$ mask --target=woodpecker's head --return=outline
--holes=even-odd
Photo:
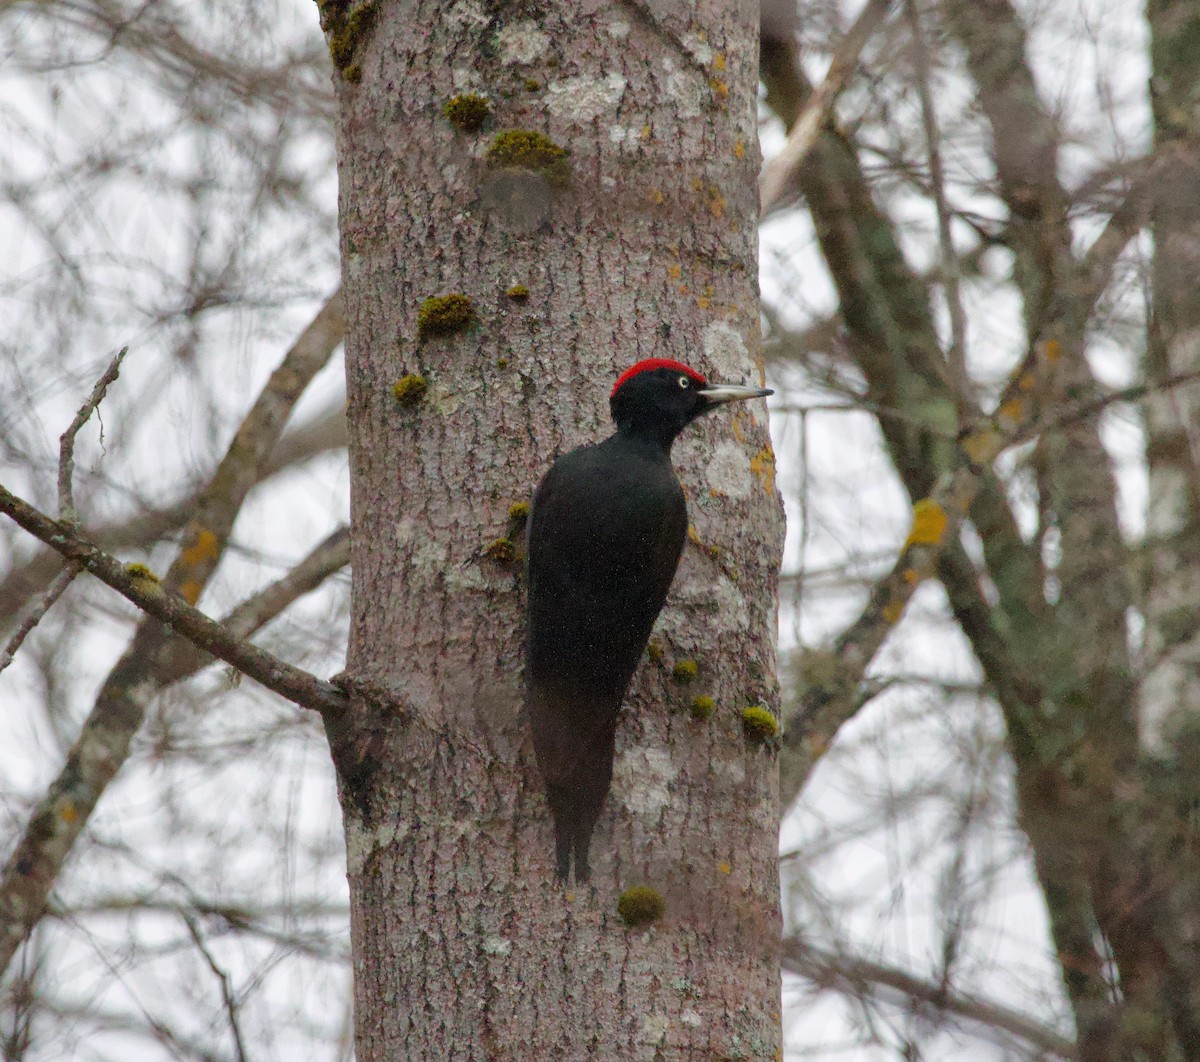
[[[668,446],[685,426],[699,416],[726,402],[771,395],[773,390],[730,384],[710,383],[698,372],[679,362],[667,359],[648,359],[633,365],[617,379],[610,396],[610,407],[613,419],[622,433],[654,439]]]

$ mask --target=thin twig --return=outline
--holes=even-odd
[[[945,177],[940,148],[936,112],[930,87],[930,64],[919,14],[915,0],[905,0],[905,10],[911,29],[917,88],[922,114],[922,125],[929,165],[931,190],[937,217],[944,294],[950,324],[951,342],[948,359],[954,383],[961,389],[967,381],[965,340],[966,325],[959,287],[959,266],[952,239],[949,210],[945,194]]]
[[[72,483],[74,470],[74,448],[76,436],[103,399],[109,385],[118,378],[121,364],[129,349],[126,345],[117,353],[95,385],[88,400],[81,406],[71,424],[60,438],[60,451],[58,471],[58,506],[60,519],[74,525],[79,523],[74,504]]]
[[[764,216],[779,203],[792,183],[796,172],[816,141],[831,112],[834,103],[853,73],[866,42],[886,18],[891,0],[869,0],[863,10],[835,51],[824,81],[809,98],[804,108],[792,126],[786,141],[780,152],[765,165],[760,176],[760,213]]]
[[[180,910],[179,913],[186,926],[197,948],[220,983],[221,992],[232,1035],[238,1062],[247,1062],[247,1056],[238,1018],[237,1004],[228,975],[216,961],[206,944],[194,919],[186,911]]]
[[[0,673],[9,666],[25,639],[70,584],[83,567],[78,561],[69,561],[54,579],[41,598],[10,639],[3,652],[0,652]]]

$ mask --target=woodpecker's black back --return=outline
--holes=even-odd
[[[611,783],[616,723],[620,706],[673,579],[687,532],[686,500],[670,463],[670,444],[685,425],[720,402],[770,393],[756,389],[708,385],[703,377],[679,363],[658,359],[636,365],[619,379],[609,402],[618,431],[603,442],[575,449],[554,463],[535,493],[528,531],[528,632],[526,682],[534,748],[555,823],[557,876],[566,881],[573,854],[576,880],[588,878],[590,837]]]

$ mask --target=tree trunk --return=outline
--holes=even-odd
[[[608,434],[607,395],[617,372],[643,357],[675,357],[716,378],[757,379],[755,6],[744,2],[699,10],[559,4],[530,19],[494,17],[480,4],[394,3],[378,10],[325,0],[320,13],[338,67],[340,210],[346,307],[354,582],[348,684],[357,696],[351,718],[329,722],[348,842],[359,1062],[405,1058],[775,1058],[779,1050],[776,751],[744,736],[741,709],[775,702],[775,592],[783,526],[762,410],[718,414],[693,427],[674,449],[695,530],[619,727],[614,785],[592,846],[593,883],[567,891],[553,882],[552,831],[522,712],[523,607],[520,510],[556,453]],[[651,927],[627,928],[616,912],[622,890],[649,884],[665,898],[665,916]],[[491,114],[473,130],[470,93],[487,97]],[[697,696],[713,697],[717,712],[702,722],[689,711]]]

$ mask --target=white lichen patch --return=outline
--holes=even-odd
[[[490,20],[490,16],[478,0],[460,0],[450,8],[447,17],[449,21],[460,26],[486,26]]]
[[[722,380],[736,381],[747,376],[753,372],[755,367],[746,343],[740,332],[726,321],[714,321],[704,328],[701,339],[704,352],[709,361],[721,375]]]
[[[444,545],[434,540],[428,540],[417,545],[412,554],[410,561],[411,568],[416,572],[429,575],[439,575],[445,570],[448,558],[448,551]]]
[[[361,872],[372,854],[403,839],[409,830],[408,824],[402,821],[388,822],[368,830],[359,820],[347,815],[345,833],[348,871],[354,875]]]
[[[511,953],[512,945],[510,941],[504,938],[497,936],[490,936],[485,938],[482,944],[482,949],[485,954],[490,956],[505,957]]]
[[[639,1042],[644,1043],[658,1044],[665,1038],[670,1026],[670,1020],[668,1016],[660,1012],[652,1012],[644,1016],[639,1031]]]
[[[451,565],[445,572],[445,586],[452,591],[487,591],[504,588],[505,582],[501,580],[489,579],[476,564]]]
[[[444,416],[453,414],[459,409],[462,403],[462,396],[458,393],[450,390],[439,383],[433,382],[426,393],[424,401],[425,406]]]
[[[605,27],[607,33],[614,39],[624,39],[629,35],[630,29],[629,23],[619,18],[613,18]]]
[[[701,35],[693,32],[684,35],[681,41],[682,45],[697,62],[704,66],[708,66],[713,61],[714,53],[713,49]]]
[[[722,574],[713,582],[702,583],[693,580],[675,590],[676,602],[683,607],[711,612],[714,616],[713,623],[725,630],[746,630],[750,624],[749,610],[744,596],[732,581]]]
[[[550,44],[550,36],[538,28],[537,23],[531,20],[524,20],[504,27],[496,36],[496,44],[502,63],[506,65],[527,64],[535,62],[545,54]]]
[[[753,487],[753,480],[748,457],[741,445],[734,441],[728,439],[718,444],[705,470],[706,481],[709,489],[732,498],[741,499],[748,497]]]
[[[704,94],[707,88],[693,71],[685,71],[677,69],[673,61],[669,59],[664,59],[664,67],[668,71],[664,87],[666,96],[674,103],[678,117],[686,119],[701,117],[704,101]]]
[[[416,537],[416,521],[410,517],[403,517],[397,523],[394,535],[394,544],[398,552],[404,550],[413,543]]]
[[[699,1013],[692,1009],[687,1009],[681,1013],[680,1020],[683,1025],[693,1028],[699,1027],[702,1023],[702,1019]]]
[[[642,746],[634,746],[623,753],[616,761],[613,770],[613,790],[629,810],[640,815],[657,816],[670,801],[670,785],[678,774],[678,768],[672,763],[670,755],[664,750]]]
[[[744,785],[746,779],[745,768],[741,759],[732,759],[712,758],[709,764],[709,769],[713,775],[723,778],[737,786]]]
[[[547,106],[552,114],[565,120],[581,123],[590,121],[604,113],[612,111],[623,97],[627,83],[623,76],[614,72],[600,78],[584,75],[559,80],[547,85]]]

